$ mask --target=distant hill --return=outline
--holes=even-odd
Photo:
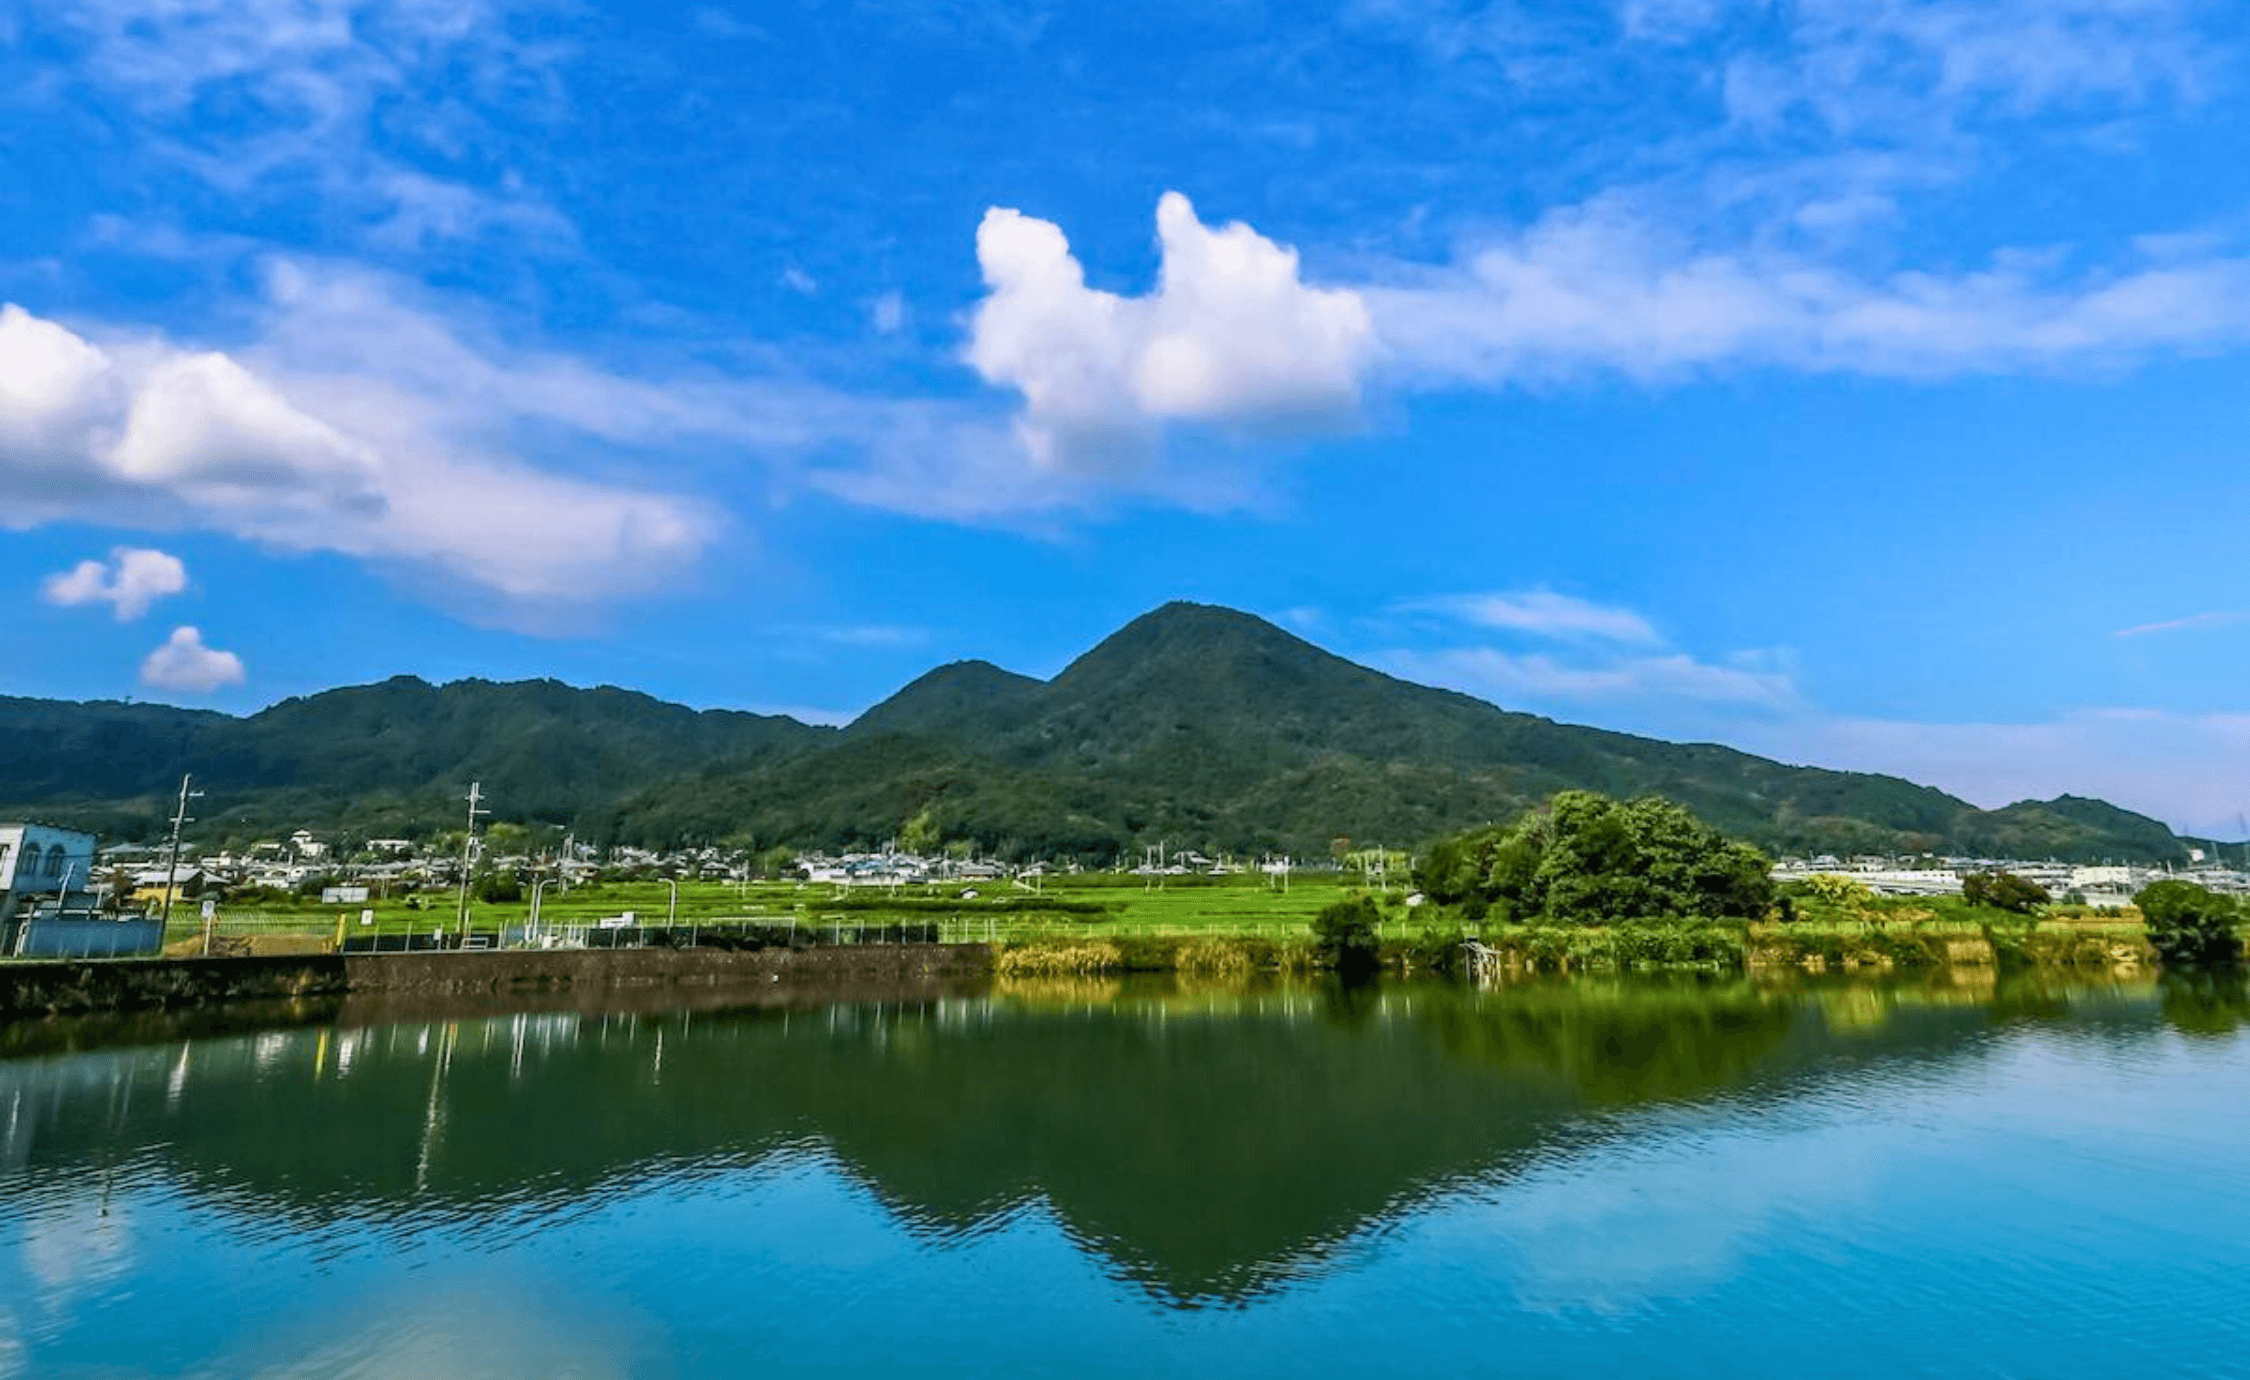
[[[655,845],[750,839],[810,848],[878,842],[924,808],[945,835],[1009,855],[1108,858],[1158,840],[1209,850],[1325,853],[1333,838],[1409,846],[1436,834],[1510,816],[1564,788],[1668,795],[1715,825],[1780,851],[1951,851],[2011,856],[2158,861],[2185,857],[2184,845],[2161,822],[2071,795],[1989,811],[1896,777],[1789,766],[1716,745],[1677,744],[1555,722],[1361,668],[1249,614],[1176,602],[1134,620],[1045,682],[974,660],[932,669],[841,731],[765,715],[693,710],[615,688],[579,690],[553,682],[429,684],[409,677],[291,700],[244,718],[151,706],[0,699],[0,808],[88,822],[113,834],[149,833],[183,769],[208,789],[203,818],[281,831],[307,823],[388,832],[450,825],[468,779],[483,780],[497,817],[574,824],[584,836]]]
[[[180,774],[192,771],[205,795],[196,812],[207,827],[276,830],[343,822],[373,834],[436,825],[457,814],[469,780],[480,778],[500,817],[566,822],[611,808],[622,795],[719,759],[780,752],[817,743],[835,732],[777,716],[691,709],[618,688],[578,689],[550,680],[505,683],[465,680],[438,687],[411,676],[286,700],[248,717],[113,702],[69,703],[0,697],[0,809],[83,822],[113,836],[146,834],[153,818],[169,815]]]

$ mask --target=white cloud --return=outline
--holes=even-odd
[[[780,283],[789,290],[803,296],[815,296],[819,291],[819,284],[808,272],[795,265],[788,265],[779,276]]]
[[[1527,652],[1486,645],[1424,647],[1391,651],[1377,658],[1385,668],[1407,678],[1460,690],[1513,707],[1571,711],[1588,705],[1703,706],[1730,710],[1783,711],[1799,704],[1798,690],[1786,665],[1774,654],[1746,652],[1713,663],[1669,647],[1648,618],[1631,609],[1540,589],[1418,598],[1394,603],[1393,613],[1432,616],[1449,627],[1563,644],[1563,652]]]
[[[69,59],[53,79],[97,92],[112,123],[142,125],[136,147],[240,198],[315,193],[367,226],[370,243],[397,248],[501,234],[567,241],[568,227],[554,211],[504,175],[479,186],[434,175],[414,164],[491,165],[502,138],[483,106],[505,99],[512,124],[534,123],[561,106],[554,75],[554,40],[525,40],[511,29],[517,12],[542,7],[538,0],[62,0],[39,11],[37,25]],[[189,119],[195,111],[223,109],[224,119]]]
[[[23,527],[63,518],[151,528],[203,527],[286,550],[336,552],[417,577],[441,578],[488,605],[487,616],[516,622],[665,587],[715,538],[720,523],[700,502],[533,466],[510,451],[517,433],[535,424],[553,441],[572,432],[610,442],[756,432],[749,401],[604,373],[575,361],[473,349],[441,320],[403,305],[397,284],[279,272],[262,336],[234,353],[186,349],[144,333],[115,335],[105,345],[12,306],[0,309],[0,525]]]
[[[1124,297],[1091,288],[1060,227],[1007,208],[989,209],[977,232],[977,255],[990,293],[975,312],[966,358],[988,382],[1017,390],[1024,398],[1019,432],[1032,456],[1047,469],[1097,474],[1146,461],[1165,422],[1201,423],[1245,430],[1285,430],[1353,416],[1373,344],[1367,309],[1353,292],[1309,287],[1299,277],[1297,254],[1237,222],[1214,230],[1200,222],[1185,196],[1168,192],[1159,202],[1157,221],[1162,261],[1157,288],[1145,297]]]
[[[183,561],[160,550],[119,545],[112,550],[110,561],[85,560],[68,571],[48,576],[42,584],[42,595],[48,602],[63,606],[109,603],[119,621],[130,621],[143,615],[158,599],[185,590],[188,581]]]
[[[174,630],[166,642],[150,653],[141,665],[140,676],[143,683],[153,688],[192,693],[206,693],[225,685],[241,683],[245,677],[244,665],[236,654],[207,647],[198,628],[183,626]]]
[[[1541,589],[1447,596],[1406,601],[1397,606],[1403,612],[1433,613],[1474,626],[1548,637],[1593,639],[1627,643],[1653,644],[1662,640],[1646,618],[1632,610]]]
[[[1563,659],[1544,653],[1519,653],[1484,647],[1391,652],[1379,658],[1381,665],[1404,678],[1468,692],[1515,709],[1529,704],[1550,707],[1621,701],[1724,706],[1772,711],[1794,706],[1799,699],[1792,675],[1751,656],[1735,664],[1713,664],[1682,653]]]
[[[2193,98],[2206,84],[2215,56],[2199,31],[2202,7],[2190,0],[1797,0],[1779,7],[1787,35],[1779,50],[1738,57],[1726,71],[1728,106],[1738,118],[1765,124],[1801,107],[1844,134],[1878,129],[1895,139],[1916,123],[1950,126],[1975,118],[1988,106],[2010,117],[2107,101],[2137,103],[2168,93]]]
[[[2156,351],[2193,351],[2250,341],[2250,260],[2203,241],[2145,241],[2137,259],[2107,269],[2067,272],[2052,254],[2000,252],[1982,269],[1957,273],[1906,272],[1866,277],[1771,246],[1706,249],[1664,230],[1621,196],[1553,212],[1528,229],[1473,250],[1448,268],[1392,266],[1383,285],[1362,288],[1385,348],[1408,383],[1502,385],[1610,371],[1653,381],[1725,366],[1757,365],[1914,378],[2113,364]]]

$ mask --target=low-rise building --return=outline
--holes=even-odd
[[[96,840],[93,834],[32,822],[0,823],[0,923],[6,923],[35,899],[89,890],[93,874]]]

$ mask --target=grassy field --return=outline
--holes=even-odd
[[[1311,918],[1323,907],[1356,890],[1356,879],[1320,874],[1294,876],[1283,890],[1257,874],[1222,878],[1168,878],[1160,885],[1106,875],[1047,879],[1034,889],[1005,882],[880,888],[785,882],[679,884],[676,899],[664,882],[608,883],[544,893],[540,906],[541,927],[590,926],[631,912],[638,925],[741,923],[812,927],[849,941],[854,933],[903,924],[935,924],[946,940],[1016,942],[1035,938],[1197,936],[1293,939],[1309,936]],[[420,934],[455,928],[456,904],[452,894],[426,893],[414,898],[375,898],[362,905],[218,906],[215,929],[218,935],[317,937]],[[524,925],[530,917],[529,899],[515,904],[473,903],[470,922],[477,931]],[[1387,894],[1385,933],[1402,935],[1429,927],[1403,904],[1404,888],[1394,885]],[[174,939],[201,933],[200,908],[192,901],[174,907]],[[372,912],[372,924],[361,924],[362,912]]]
[[[1235,938],[1293,942],[1310,937],[1310,921],[1321,908],[1359,889],[1356,876],[1299,873],[1284,889],[1263,875],[1164,879],[1160,884],[1139,878],[1098,874],[1046,879],[1035,887],[1004,882],[876,888],[787,882],[680,884],[676,897],[664,882],[607,883],[546,892],[540,905],[542,927],[588,926],[630,913],[641,926],[723,924],[794,925],[834,942],[852,942],[902,924],[933,925],[942,940],[1016,943],[1078,939]],[[1968,937],[1986,932],[2131,940],[2142,934],[2137,916],[2053,913],[2034,919],[1969,906],[1957,898],[1891,898],[1806,910],[1789,931],[1807,940],[1884,933]],[[218,907],[216,933],[269,947],[332,943],[338,937],[426,935],[455,927],[455,899],[451,893],[426,893],[414,898],[378,898],[363,906]],[[1410,942],[1426,933],[1454,931],[1458,920],[1404,907],[1403,885],[1376,894],[1384,909],[1383,938]],[[472,928],[486,932],[525,924],[531,914],[528,900],[516,904],[473,903]],[[200,907],[188,902],[174,909],[174,945],[201,939]],[[362,911],[373,911],[373,923],[361,924]]]

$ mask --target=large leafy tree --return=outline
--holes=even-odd
[[[1430,849],[1417,879],[1424,892],[1441,903],[1458,904],[1475,917],[1497,912],[1507,918],[1543,918],[1586,924],[1673,918],[1761,917],[1774,899],[1769,860],[1757,850],[1710,829],[1684,807],[1655,797],[1623,802],[1589,792],[1563,792],[1544,810],[1529,813],[1514,824],[1440,841]]]
[[[2201,966],[2236,963],[2242,957],[2242,941],[2235,927],[2238,914],[2237,903],[2195,884],[2179,880],[2161,880],[2141,889],[2133,899],[2143,915],[2148,938],[2166,964]]]

